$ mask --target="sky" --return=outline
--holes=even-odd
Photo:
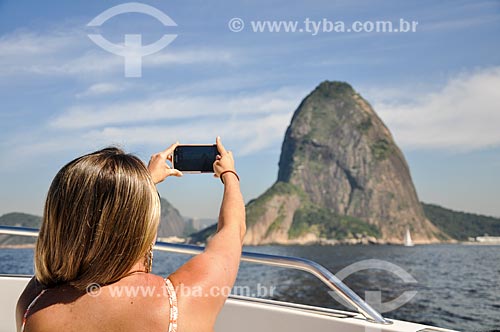
[[[119,146],[147,161],[150,155],[165,148],[177,140],[181,143],[212,143],[219,134],[227,149],[233,151],[245,201],[258,197],[276,180],[280,150],[285,131],[299,102],[323,80],[346,81],[368,101],[388,126],[407,159],[420,200],[459,210],[500,216],[500,129],[500,1],[350,1],[146,1],[133,5],[124,1],[70,1],[0,0],[0,208],[0,214],[16,211],[41,215],[46,193],[54,176],[63,165],[77,156],[111,145]],[[186,217],[217,218],[223,190],[220,181],[207,174],[187,175],[181,178],[169,178],[158,186],[159,192]],[[140,77],[126,76],[125,56],[112,54],[92,41],[88,34],[99,35],[119,48],[125,44],[125,35],[140,35],[142,45],[153,44],[165,35],[176,36],[171,43],[154,53],[140,57],[138,48],[129,48],[126,54],[142,60]],[[98,27],[88,23],[105,11],[119,5],[123,8],[153,8],[169,17],[169,23],[146,13],[125,12],[107,19]],[[417,22],[415,32],[370,31],[379,21],[389,21],[398,29],[401,22]],[[296,31],[270,31],[265,27],[297,21]],[[331,31],[328,21],[345,31]],[[346,31],[359,22],[356,31]]]

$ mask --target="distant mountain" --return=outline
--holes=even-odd
[[[430,221],[444,232],[454,239],[462,241],[468,240],[469,237],[475,237],[487,234],[491,236],[500,236],[500,218],[491,217],[482,215],[455,211],[437,205],[422,203],[425,214]]]
[[[186,226],[184,219],[176,208],[171,205],[166,199],[161,198],[161,214],[160,225],[158,231],[158,237],[163,237],[176,236],[181,237],[185,236]],[[41,224],[41,217],[29,214],[15,212],[2,215],[0,218],[0,225],[35,228],[39,229]],[[34,244],[36,239],[32,237],[5,235],[0,235],[0,246]]]
[[[201,230],[205,229],[210,226],[217,224],[217,220],[212,218],[202,218],[184,217],[185,226],[184,231],[184,237],[188,237],[188,238],[193,234],[198,232]]]
[[[24,213],[15,212],[9,213],[0,216],[0,225],[11,226],[16,226],[32,228],[39,228],[41,223],[41,217],[39,216]]]
[[[176,236],[180,237],[184,236],[184,232],[186,225],[183,218],[177,209],[165,199],[161,197],[161,218],[159,227],[158,232],[158,237],[160,238],[172,236]]]
[[[39,216],[24,213],[14,212],[12,213],[8,213],[0,216],[0,225],[22,227],[35,228],[39,229],[41,224],[41,217]],[[17,245],[22,245],[33,244],[36,242],[36,238],[32,237],[18,236],[4,235],[0,235],[0,246]]]
[[[187,235],[192,233],[206,228],[217,223],[217,219],[211,218],[202,218],[184,217],[186,223],[190,225],[193,231]]]

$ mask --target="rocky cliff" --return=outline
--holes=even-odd
[[[165,199],[161,197],[161,215],[160,224],[158,230],[158,238],[174,236],[182,237],[184,234],[184,230],[186,225],[183,218],[177,209]]]
[[[406,227],[410,228],[415,243],[431,243],[447,237],[425,217],[413,184],[408,166],[401,151],[395,143],[390,132],[368,103],[348,83],[327,81],[322,83],[304,99],[295,112],[285,135],[280,156],[278,178],[275,184],[262,195],[247,205],[247,228],[245,244],[285,243],[300,243],[313,242],[322,239],[337,239],[369,237],[392,243],[402,243]]]

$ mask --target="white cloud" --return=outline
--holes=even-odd
[[[48,76],[69,76],[106,75],[114,72],[123,71],[124,65],[124,58],[107,52],[96,45],[88,38],[84,26],[63,26],[43,33],[26,30],[15,31],[0,36],[0,75],[16,76],[24,74],[32,74]],[[189,49],[169,46],[159,52],[143,58],[143,68],[159,68],[166,65],[177,65],[218,64],[231,65],[241,62],[242,57],[237,51],[220,49],[206,48]]]
[[[87,88],[86,90],[76,95],[77,98],[88,97],[107,95],[111,94],[125,90],[126,87],[124,85],[120,85],[111,83],[96,83]]]
[[[188,95],[182,96],[149,98],[142,100],[103,104],[86,104],[70,107],[49,124],[54,128],[65,129],[90,128],[117,125],[133,124],[165,120],[186,119],[191,119],[199,117],[238,116],[257,114],[289,113],[298,105],[302,91],[298,93],[296,89],[283,89],[279,90],[250,95],[244,95],[228,97],[223,96],[195,97]]]
[[[215,137],[219,135],[234,148],[237,155],[247,155],[271,148],[277,148],[282,141],[286,128],[291,120],[292,112],[276,114],[259,115],[249,118],[240,118],[223,121],[212,119],[201,121],[194,121],[182,124],[121,127],[109,127],[87,131],[81,136],[84,141],[102,145],[112,144],[127,145],[146,145],[155,146],[164,142],[165,146],[178,140],[182,143],[206,143],[215,141]]]
[[[144,57],[143,62],[146,67],[148,66],[155,67],[170,64],[185,64],[208,63],[215,63],[234,64],[240,62],[242,56],[235,54],[235,51],[212,49],[203,49],[189,50],[178,52],[168,52],[168,46],[165,52],[160,52]]]
[[[56,52],[75,46],[75,39],[71,38],[71,34],[54,31],[45,35],[40,33],[27,30],[16,30],[16,31],[0,36],[0,59],[11,57],[17,59],[28,56],[38,56],[57,53]]]
[[[89,151],[112,144],[117,144],[130,150],[147,147],[153,149],[161,148],[178,140],[183,143],[202,143],[213,142],[216,136],[220,135],[229,145],[236,155],[248,155],[270,149],[279,149],[286,129],[297,106],[307,91],[289,88],[228,97],[221,95],[206,97],[195,97],[187,95],[170,99],[165,97],[151,98],[130,103],[86,104],[76,108],[70,108],[58,117],[38,126],[36,131],[25,134],[13,135],[1,145],[5,147],[4,159],[10,161],[4,165],[0,164],[0,168],[11,168],[22,162],[28,155],[30,159],[42,156],[49,158],[78,151]],[[88,90],[101,91],[115,88],[106,83]]]
[[[442,149],[456,151],[469,151],[491,147],[500,146],[500,131],[498,127],[500,120],[500,67],[493,67],[459,75],[451,79],[438,92],[413,95],[409,92],[398,94],[392,90],[393,95],[398,95],[398,99],[406,101],[387,102],[387,98],[382,102],[374,102],[374,108],[388,126],[393,133],[398,143],[407,148],[420,149]]]

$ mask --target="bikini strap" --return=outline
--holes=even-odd
[[[43,289],[32,301],[28,306],[23,316],[23,318],[21,328],[21,332],[23,332],[25,327],[26,321],[29,314],[30,309],[33,307],[36,302],[47,290],[48,289]]]
[[[166,286],[169,297],[170,310],[169,323],[169,328],[168,332],[177,332],[178,309],[178,308],[176,291],[172,283],[169,278],[165,278]]]

